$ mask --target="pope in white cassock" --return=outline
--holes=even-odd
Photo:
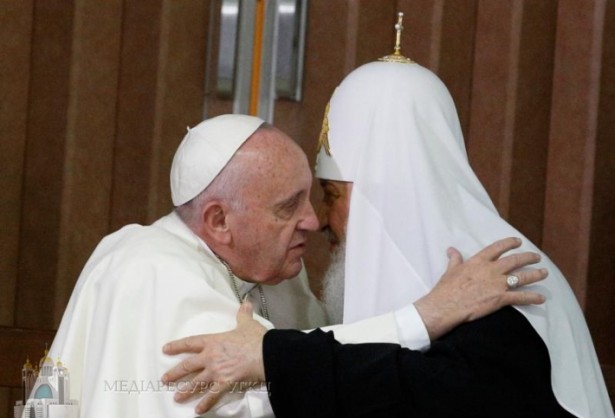
[[[299,184],[290,185],[304,192],[297,202],[299,209],[285,229],[296,249],[281,249],[280,259],[297,279],[283,281],[276,286],[258,286],[235,278],[206,243],[180,217],[177,210],[148,226],[129,225],[104,238],[91,256],[79,278],[50,351],[50,356],[61,358],[70,369],[73,379],[72,396],[80,401],[82,417],[194,417],[193,405],[178,405],[173,402],[173,392],[159,381],[159,376],[171,364],[169,359],[161,354],[160,347],[169,339],[195,333],[226,330],[234,326],[238,299],[248,294],[264,313],[259,318],[266,327],[272,326],[308,328],[324,324],[325,317],[319,304],[310,292],[300,260],[307,230],[315,229],[317,224],[307,198],[308,183],[303,178]],[[180,206],[192,199],[208,186],[240,147],[263,123],[259,118],[227,116],[211,120],[189,131],[176,156],[172,170],[172,190],[174,205]],[[216,414],[228,416],[263,416],[269,414],[266,392],[253,391],[245,397],[240,393],[229,396]]]

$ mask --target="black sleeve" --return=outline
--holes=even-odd
[[[462,326],[432,344],[431,349],[425,353],[405,349],[393,344],[373,344],[343,345],[335,341],[333,334],[317,330],[308,334],[286,330],[271,330],[265,336],[263,347],[266,377],[269,384],[271,404],[277,417],[517,417],[570,417],[557,403],[553,395],[550,382],[550,363],[545,345],[525,318],[513,308],[505,308],[485,318]]]

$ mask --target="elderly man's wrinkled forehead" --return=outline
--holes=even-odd
[[[235,157],[248,157],[254,159],[262,159],[270,161],[274,165],[276,158],[295,159],[302,159],[306,158],[304,153],[300,147],[285,133],[269,124],[265,123],[254,132],[237,151]]]
[[[299,181],[305,182],[306,178],[311,182],[311,174],[306,156],[302,149],[287,135],[273,126],[264,124],[240,147],[233,157],[233,165],[239,166],[247,186],[266,189]]]

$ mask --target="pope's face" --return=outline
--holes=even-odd
[[[323,192],[323,199],[319,211],[320,230],[327,234],[330,245],[330,251],[334,251],[340,243],[344,241],[346,236],[346,232],[352,188],[353,183],[340,181],[326,180],[321,180],[320,182]]]
[[[254,166],[249,169],[252,177],[246,186],[244,206],[239,216],[232,216],[233,242],[234,252],[240,256],[240,265],[233,268],[237,276],[247,280],[269,284],[276,284],[285,279],[295,277],[300,271],[308,232],[318,230],[318,220],[309,199],[312,177],[305,154],[285,134],[278,130],[268,130],[265,135],[276,135],[286,140],[280,141],[284,146],[269,149],[254,161]]]

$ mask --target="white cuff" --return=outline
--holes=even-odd
[[[361,320],[351,324],[336,325],[322,328],[325,331],[333,331],[337,341],[344,344],[354,344],[379,342],[399,344],[398,329],[397,322],[392,312],[374,317]]]
[[[430,346],[430,341],[428,333],[424,323],[418,312],[413,304],[410,304],[405,307],[398,310],[393,313],[395,318],[400,344],[404,347],[414,350],[426,351]]]

